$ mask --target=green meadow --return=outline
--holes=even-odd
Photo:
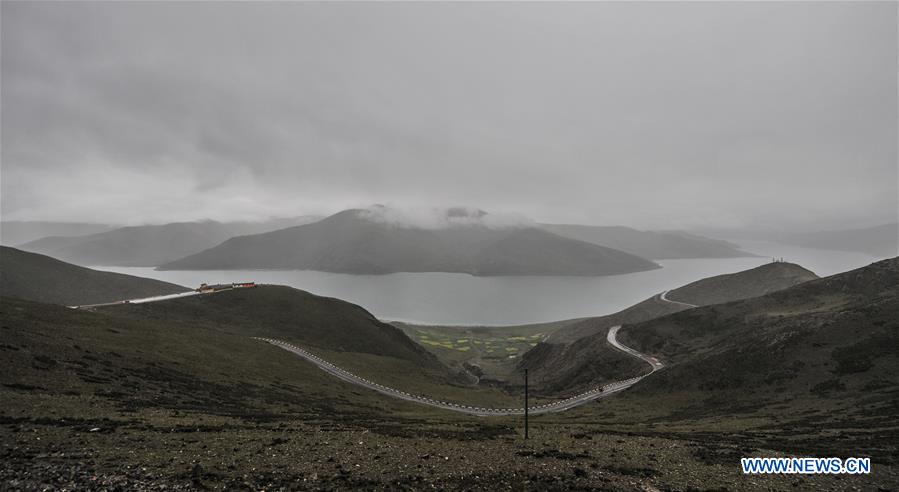
[[[409,337],[434,354],[444,363],[452,367],[472,369],[479,377],[505,381],[515,368],[521,355],[538,344],[553,332],[577,320],[566,320],[557,322],[510,326],[450,326],[420,325],[398,322],[391,323],[405,332]]]

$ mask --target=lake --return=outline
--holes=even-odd
[[[663,268],[650,271],[604,277],[476,277],[464,274],[442,273],[401,273],[385,275],[354,275],[307,271],[157,271],[151,268],[113,267],[91,267],[98,269],[157,279],[193,287],[203,283],[228,283],[242,281],[288,285],[320,295],[339,298],[361,305],[380,319],[406,321],[427,324],[476,325],[505,325],[531,323],[610,314],[647,298],[659,292],[710,276],[740,271],[767,263],[774,256],[802,265],[821,276],[825,276],[864,266],[878,259],[864,254],[806,248],[767,242],[739,241],[743,249],[766,257],[659,260]]]

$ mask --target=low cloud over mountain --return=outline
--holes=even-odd
[[[404,228],[433,230],[457,227],[480,226],[492,229],[504,229],[534,227],[536,222],[522,215],[513,213],[489,213],[478,208],[461,206],[451,207],[439,207],[419,208],[388,206],[377,204],[359,211],[358,216],[363,219],[378,223]]]
[[[232,238],[218,246],[161,266],[164,270],[244,269],[302,269],[359,274],[382,274],[398,272],[452,272],[486,276],[519,275],[572,275],[585,276],[618,274],[659,268],[657,264],[626,252],[560,236],[536,227],[527,227],[520,221],[490,219],[491,214],[475,209],[453,208],[441,211],[432,209],[411,213],[392,208],[377,206],[366,209],[346,210],[315,223],[259,234]]]

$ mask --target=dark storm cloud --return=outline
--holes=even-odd
[[[2,3],[2,210],[4,219],[153,222],[203,218],[240,219],[320,213],[378,202],[414,206],[457,204],[525,214],[539,220],[663,227],[873,223],[895,220],[897,204],[896,3],[224,3]]]

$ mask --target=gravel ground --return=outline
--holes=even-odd
[[[675,439],[600,432],[588,426],[552,424],[533,426],[532,439],[525,441],[510,425],[472,421],[377,423],[354,425],[300,421],[258,422],[208,417],[196,419],[183,415],[177,418],[114,420],[100,422],[31,420],[8,422],[0,428],[0,488],[7,490],[135,490],[229,489],[278,490],[286,489],[467,490],[854,490],[893,490],[898,482],[892,467],[880,465],[871,476],[819,476],[747,477],[739,473],[739,457],[746,455],[773,455],[777,453]]]

